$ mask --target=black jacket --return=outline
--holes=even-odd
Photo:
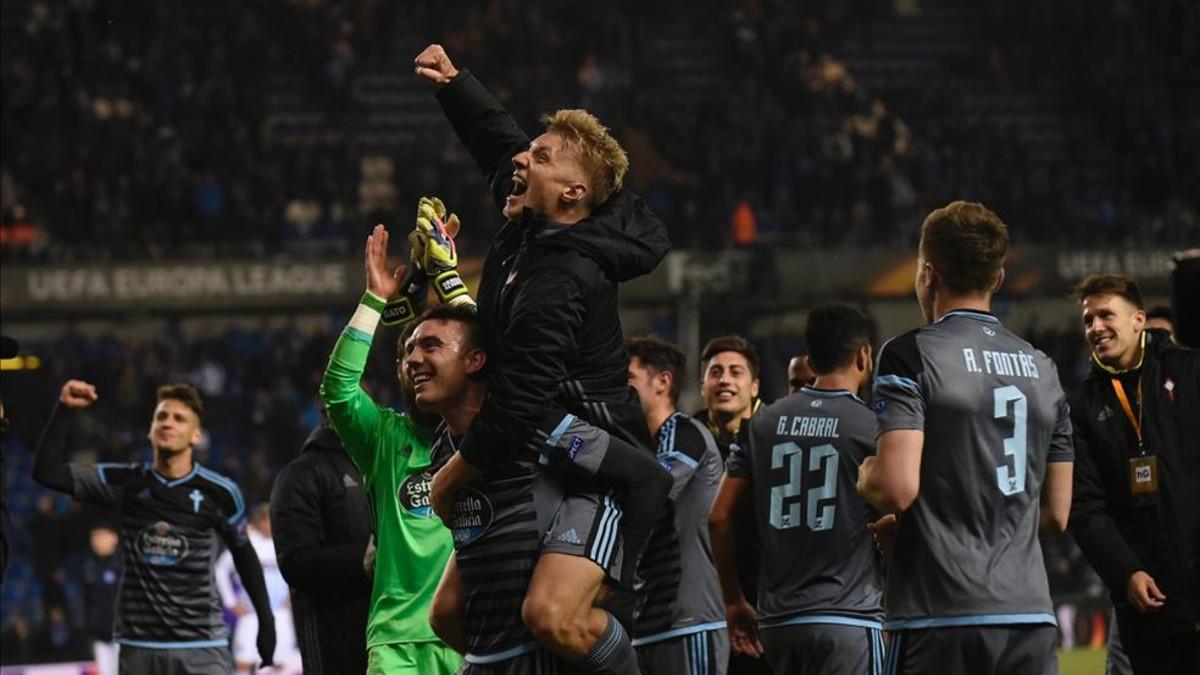
[[[628,385],[628,364],[618,310],[618,283],[649,273],[670,249],[665,227],[637,196],[623,189],[579,223],[563,228],[533,215],[529,210],[499,230],[487,254],[477,295],[480,320],[489,345],[489,395],[459,448],[469,462],[487,471],[503,465],[524,451],[537,452],[538,431],[549,434],[568,412],[639,447],[653,447],[636,393]],[[511,191],[512,157],[531,143],[500,103],[470,73],[464,72],[438,92],[438,99],[451,123],[487,177],[498,206]]]
[[[367,665],[365,638],[372,582],[363,569],[363,559],[373,524],[368,493],[364,488],[361,474],[346,454],[337,435],[326,420],[312,432],[304,444],[300,455],[277,476],[271,500],[272,533],[281,572],[292,590],[293,610],[305,673],[332,674],[365,672]]]
[[[1116,374],[1096,364],[1070,400],[1075,444],[1074,494],[1069,527],[1080,547],[1109,588],[1121,623],[1121,638],[1129,644],[1143,644],[1172,633],[1200,631],[1200,405],[1200,352],[1173,346],[1166,331],[1147,330],[1141,371]],[[1137,453],[1137,437],[1115,394],[1111,379],[1119,376],[1136,415],[1137,372],[1141,372],[1144,403],[1143,436],[1147,450],[1156,456],[1160,474],[1157,498],[1134,498],[1131,493],[1129,459]],[[1140,569],[1151,575],[1168,600],[1157,614],[1140,614],[1127,602],[1126,589],[1129,576]]]

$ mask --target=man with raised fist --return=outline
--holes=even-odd
[[[435,477],[432,498],[436,508],[481,473],[493,473],[523,459],[535,458],[569,493],[549,531],[524,606],[523,617],[537,640],[585,673],[637,673],[636,658],[628,635],[614,615],[593,606],[607,579],[619,589],[610,608],[626,622],[631,614],[631,573],[671,489],[671,478],[656,462],[638,396],[628,385],[628,356],[624,348],[617,299],[618,283],[649,273],[670,248],[664,225],[637,196],[621,187],[629,164],[625,152],[595,117],[582,110],[560,110],[544,118],[545,132],[531,141],[492,94],[468,72],[458,70],[440,45],[430,45],[415,58],[416,75],[437,84],[443,111],[489,181],[494,198],[508,222],[496,235],[485,260],[478,294],[480,325],[489,344],[488,396],[467,431],[453,460]]]

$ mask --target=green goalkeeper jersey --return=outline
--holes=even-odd
[[[358,465],[375,504],[377,555],[367,636],[367,648],[385,644],[438,641],[428,622],[430,607],[439,580],[453,549],[451,535],[429,507],[429,484],[432,477],[431,432],[418,427],[410,417],[375,403],[359,384],[374,335],[350,325],[341,333],[321,382],[321,395],[330,419],[352,460]]]

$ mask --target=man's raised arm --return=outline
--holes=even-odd
[[[495,202],[499,208],[512,190],[513,156],[529,147],[530,140],[506,109],[469,71],[457,69],[440,44],[430,44],[414,60],[417,75],[439,85],[437,98],[447,118],[487,179]]]

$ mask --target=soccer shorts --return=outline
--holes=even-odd
[[[884,675],[905,675],[990,673],[996,675],[1054,675],[1058,672],[1056,648],[1057,628],[1051,624],[1032,625],[973,626],[947,627],[892,632]]]
[[[764,657],[774,672],[801,675],[882,675],[885,653],[881,629],[825,623],[806,623],[759,628],[759,636],[764,649]]]
[[[641,672],[645,675],[726,675],[730,647],[727,630],[720,629],[703,631],[637,646],[636,651]]]
[[[622,511],[612,492],[602,494],[572,493],[565,496],[555,515],[543,541],[542,553],[559,553],[586,558],[599,566],[610,579],[618,583],[621,579],[623,550],[620,526]]]
[[[564,666],[559,658],[547,650],[538,648],[513,658],[491,663],[473,663],[467,662],[458,670],[458,675],[569,675],[574,672]]]
[[[462,656],[439,641],[425,642],[395,643],[372,646],[368,650],[367,675],[453,675],[462,665]]]
[[[120,675],[144,675],[150,673],[187,673],[191,675],[231,675],[233,671],[233,661],[231,651],[226,647],[173,648],[150,648],[121,644],[118,657]]]

